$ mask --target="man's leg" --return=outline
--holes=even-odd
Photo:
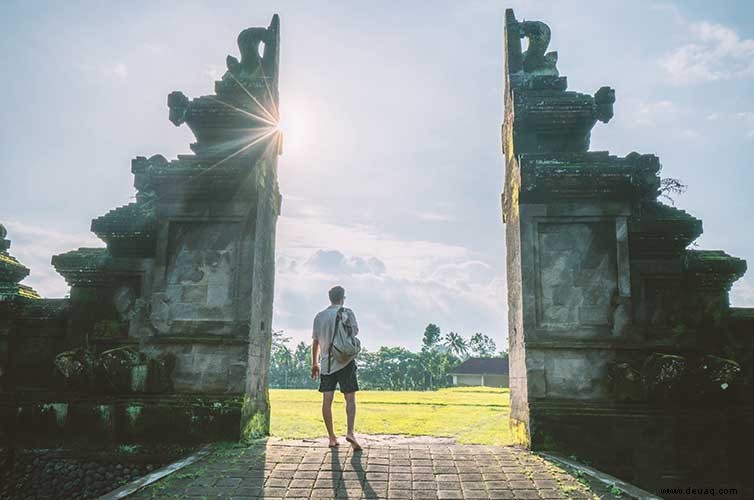
[[[348,393],[344,393],[345,403],[346,401],[347,425],[347,437],[353,437],[356,409],[356,398],[355,400],[356,392],[350,392]]]
[[[357,450],[361,448],[354,435],[354,427],[356,411],[356,392],[343,393],[346,402],[347,424],[347,429],[346,440],[352,444],[353,448]]]
[[[334,432],[333,425],[332,404],[334,397],[334,391],[323,392],[322,413],[323,419],[328,433],[329,441],[329,446],[338,446],[337,437]]]

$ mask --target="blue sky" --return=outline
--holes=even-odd
[[[573,90],[592,93],[604,84],[617,89],[616,116],[609,124],[595,126],[591,148],[621,155],[634,151],[659,155],[665,176],[681,178],[690,188],[675,204],[704,220],[705,234],[697,241],[701,248],[723,249],[754,264],[754,239],[750,217],[754,211],[754,11],[748,2],[591,2],[479,1],[455,2],[238,1],[230,2],[4,2],[0,9],[0,52],[5,68],[0,84],[3,105],[0,109],[0,221],[8,227],[12,253],[33,270],[26,282],[47,296],[63,296],[68,289],[49,264],[50,255],[82,246],[102,245],[89,231],[90,220],[130,200],[134,193],[129,160],[138,155],[189,153],[190,131],[167,121],[166,94],[179,89],[191,97],[210,94],[229,54],[237,55],[235,36],[247,26],[266,26],[273,12],[281,15],[281,108],[286,150],[280,161],[280,184],[284,199],[278,230],[275,326],[297,340],[308,339],[312,316],[326,304],[326,288],[340,282],[359,317],[366,346],[401,345],[416,349],[427,322],[466,335],[479,331],[492,336],[501,348],[507,340],[503,226],[499,216],[503,171],[499,129],[502,120],[503,12],[510,5],[520,19],[542,20],[553,28],[550,49],[559,51],[559,68]],[[754,270],[732,290],[733,304],[754,306]]]

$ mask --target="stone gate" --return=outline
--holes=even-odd
[[[227,72],[215,85],[215,93],[191,100],[179,91],[168,95],[169,120],[177,126],[187,124],[196,137],[189,154],[170,161],[160,155],[136,158],[131,163],[137,200],[93,220],[91,230],[108,245],[104,248],[82,248],[52,257],[52,264],[71,286],[70,299],[43,299],[19,282],[30,272],[8,254],[9,240],[0,249],[0,408],[5,439],[85,437],[119,440],[191,440],[263,435],[270,431],[267,380],[271,335],[276,222],[281,202],[277,180],[277,158],[282,146],[278,126],[279,19],[276,14],[268,28],[248,28],[238,35],[239,58],[227,56]]]
[[[702,222],[681,210],[657,201],[662,191],[659,160],[655,155],[632,153],[622,159],[603,152],[588,152],[592,126],[612,119],[615,91],[605,86],[591,96],[567,90],[566,78],[557,73],[557,52],[548,52],[550,28],[540,21],[518,22],[510,9],[505,18],[505,117],[502,131],[505,162],[503,216],[506,231],[511,403],[511,427],[518,443],[540,450],[557,450],[589,460],[617,476],[652,489],[689,485],[689,479],[716,481],[717,486],[751,477],[754,460],[754,378],[754,309],[729,307],[729,288],[746,270],[746,262],[721,252],[686,248],[702,233]],[[521,38],[528,38],[528,50],[522,53]]]

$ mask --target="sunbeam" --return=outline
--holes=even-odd
[[[250,142],[234,152],[212,164],[203,171],[197,175],[189,178],[182,182],[179,186],[183,186],[200,178],[204,175],[231,159],[237,156],[255,145],[277,133],[280,133],[277,126],[261,129],[267,131],[252,139]],[[148,208],[158,201],[160,197],[154,197],[142,203],[142,208]],[[270,146],[269,143],[262,156],[266,155]]]
[[[263,129],[268,131],[267,132],[254,139],[248,144],[244,146],[237,151],[231,154],[220,160],[212,165],[195,177],[188,180],[193,180],[198,178],[225,162],[237,156],[252,147],[256,144],[278,132],[277,128]]]
[[[237,107],[231,104],[211,96],[209,96],[210,99],[221,104],[230,108],[240,113],[261,121],[273,127],[277,127],[277,123],[275,121],[271,121],[260,116],[247,111]]]
[[[230,75],[236,83],[247,95],[251,99],[257,104],[264,113],[268,115],[271,120],[275,121],[278,119],[268,111],[248,90],[245,86],[241,84],[235,76],[230,71],[229,73]],[[269,94],[269,87],[268,92]],[[270,100],[273,101],[273,99]]]

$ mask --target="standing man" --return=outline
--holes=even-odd
[[[333,429],[332,405],[336,384],[340,387],[346,402],[347,426],[347,433],[345,438],[352,446],[354,450],[362,449],[354,436],[354,425],[356,409],[355,394],[358,388],[355,359],[345,360],[339,360],[331,351],[330,347],[334,336],[338,312],[341,311],[341,320],[345,328],[350,330],[351,335],[358,335],[358,325],[353,311],[343,307],[345,296],[344,287],[336,286],[329,290],[329,297],[331,305],[316,315],[313,324],[312,366],[311,375],[313,379],[320,377],[319,391],[323,393],[322,414],[329,438],[329,448],[337,447],[339,443]]]

